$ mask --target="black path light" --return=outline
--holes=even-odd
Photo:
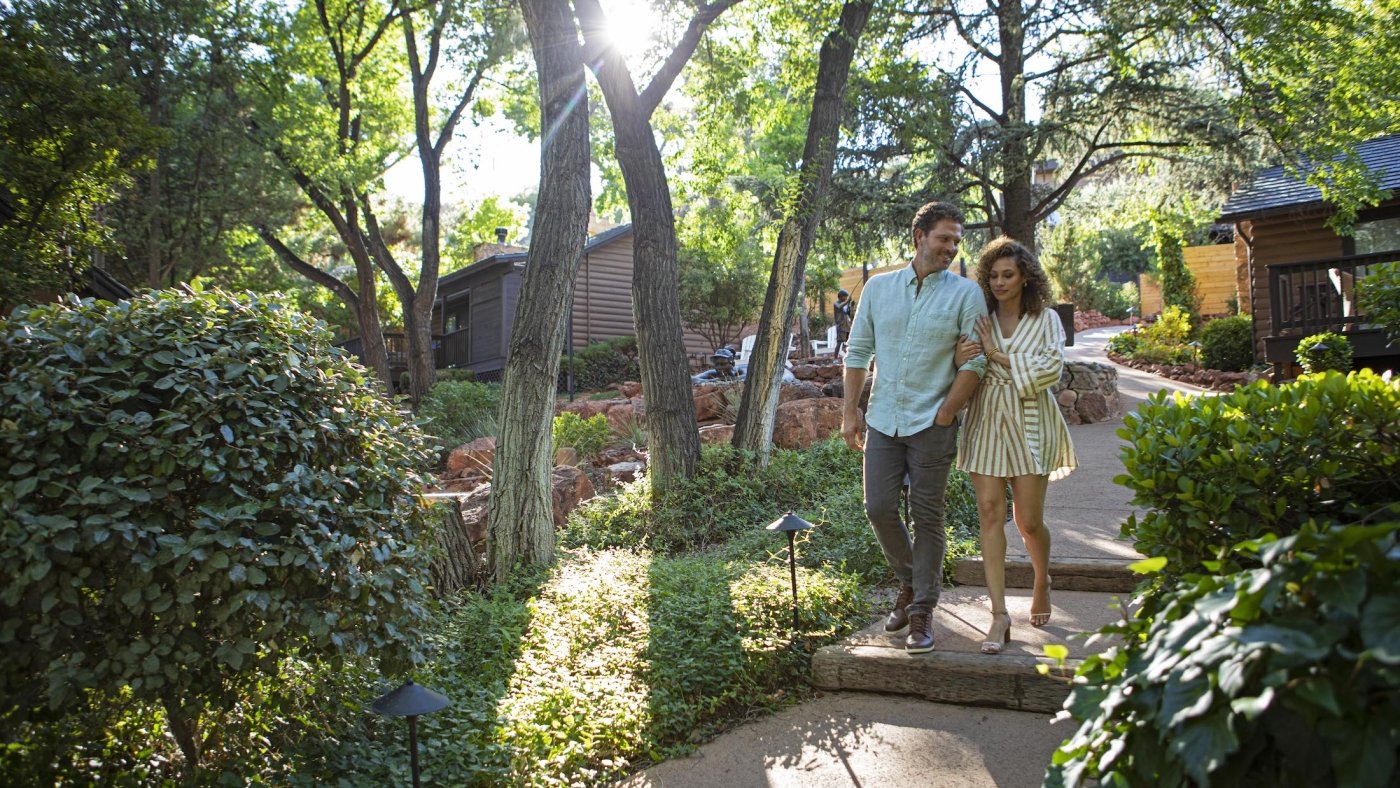
[[[792,629],[795,636],[798,630],[798,599],[795,560],[795,535],[797,531],[813,528],[813,524],[789,511],[769,525],[766,529],[786,533],[789,545],[789,557],[793,602],[793,618]]]
[[[409,742],[411,758],[412,785],[416,788],[420,785],[420,777],[417,748],[416,720],[419,715],[435,712],[449,705],[450,701],[443,695],[433,690],[418,685],[410,679],[398,688],[381,696],[373,702],[371,708],[375,713],[385,716],[407,716],[409,727]]]

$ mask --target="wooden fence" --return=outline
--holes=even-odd
[[[1237,298],[1235,271],[1236,264],[1234,246],[1229,243],[1203,246],[1187,247],[1184,251],[1186,265],[1196,279],[1196,294],[1199,300],[1200,313],[1204,315],[1225,314],[1231,312],[1230,301]],[[1160,285],[1155,276],[1144,274],[1140,279],[1141,315],[1159,314],[1163,305]]]

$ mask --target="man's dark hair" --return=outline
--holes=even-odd
[[[913,219],[911,227],[911,239],[914,232],[921,231],[927,233],[941,220],[948,219],[956,222],[961,225],[965,223],[964,215],[958,207],[950,203],[938,201],[933,201],[925,204],[919,208]]]

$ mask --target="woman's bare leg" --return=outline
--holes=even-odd
[[[999,477],[970,473],[969,477],[973,486],[978,505],[981,545],[986,583],[993,613],[1006,612],[1005,595],[1005,559],[1007,544],[1005,533],[1006,508],[1005,499],[1006,480]]]
[[[1048,484],[1048,475],[1025,475],[1010,479],[1013,501],[1013,519],[1023,539],[1034,570],[1034,584],[1031,608],[1031,624],[1041,626],[1048,622],[1051,610],[1049,563],[1051,536],[1044,524],[1044,505]]]

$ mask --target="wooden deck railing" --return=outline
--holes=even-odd
[[[1358,303],[1356,285],[1375,266],[1400,260],[1400,251],[1297,263],[1268,265],[1271,318],[1271,335],[1275,337],[1295,336],[1302,337],[1326,331],[1346,331],[1362,327],[1370,321]]]
[[[1343,333],[1348,336],[1356,359],[1395,355],[1400,348],[1389,344],[1384,331],[1374,325],[1359,303],[1357,284],[1379,265],[1400,261],[1400,251],[1387,252],[1297,263],[1268,265],[1270,308],[1270,334],[1264,338],[1265,359],[1279,368],[1293,362],[1296,347],[1302,338],[1326,331]]]
[[[469,332],[465,328],[445,334],[434,334],[432,339],[434,347],[434,361],[436,368],[463,367],[470,361]],[[396,370],[408,369],[408,342],[405,334],[401,332],[385,332],[384,336],[390,367]],[[355,337],[336,344],[363,360],[363,343],[361,337]]]

